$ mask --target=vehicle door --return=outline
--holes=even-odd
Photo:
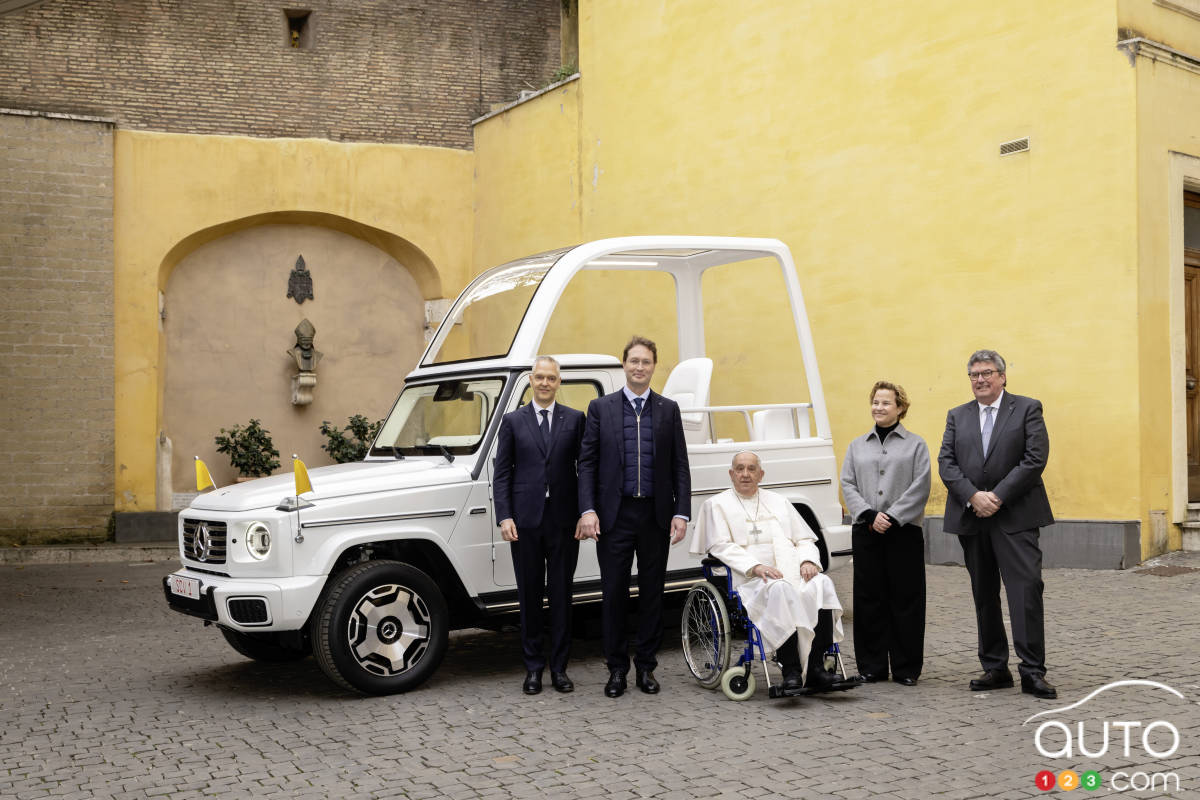
[[[602,394],[604,386],[608,386],[608,375],[601,371],[571,371],[563,373],[561,385],[555,401],[586,413],[588,404]],[[516,583],[510,543],[501,538],[498,520],[495,516],[495,503],[488,503],[488,511],[492,527],[492,545],[493,575],[496,587],[514,587]],[[585,541],[580,547],[578,563],[575,576],[576,580],[598,578],[599,570],[594,543]],[[523,373],[518,378],[511,397],[515,398],[509,412],[529,402],[532,394],[528,373]],[[485,469],[491,487],[494,468],[495,442],[488,456]]]

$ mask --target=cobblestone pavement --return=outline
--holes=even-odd
[[[345,693],[325,678],[311,659],[280,666],[249,662],[227,647],[215,630],[166,609],[158,583],[173,564],[0,565],[0,798],[214,797],[362,798],[648,797],[1011,798],[1048,796],[1034,786],[1035,773],[1097,770],[1104,787],[1070,796],[1200,797],[1200,601],[1200,555],[1175,554],[1133,571],[1048,570],[1045,576],[1050,674],[1060,691],[1059,702],[1039,701],[1016,690],[971,694],[965,684],[978,673],[967,574],[959,567],[930,566],[925,674],[915,689],[887,683],[816,698],[769,701],[764,689],[740,705],[701,688],[687,675],[676,634],[669,630],[658,675],[665,688],[656,698],[633,691],[614,701],[601,694],[605,676],[597,639],[578,639],[571,672],[578,689],[570,695],[523,696],[516,634],[470,631],[453,634],[445,664],[433,680],[408,695],[369,699]],[[1048,719],[1085,723],[1084,745],[1093,754],[1047,758],[1035,750],[1034,729]],[[1177,752],[1158,760],[1143,749],[1141,728],[1113,728],[1104,740],[1104,721],[1150,721],[1167,720],[1181,733]],[[1157,687],[1134,685],[1110,689],[1080,707],[1021,724],[1032,714],[1072,704],[1113,680],[1151,678],[1182,692],[1184,701]],[[1160,754],[1173,744],[1169,728],[1159,724],[1148,739]],[[1051,752],[1064,748],[1063,728],[1052,728],[1042,742]],[[1183,791],[1164,793],[1159,773],[1176,774]],[[850,570],[834,574],[845,601],[850,598]],[[1123,730],[1131,730],[1129,755],[1124,754]]]

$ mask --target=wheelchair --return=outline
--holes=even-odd
[[[756,658],[761,662],[770,699],[804,696],[815,693],[809,688],[785,690],[781,680],[779,685],[772,685],[768,660],[759,629],[750,621],[733,583],[728,567],[716,558],[706,557],[701,562],[705,580],[690,590],[685,601],[681,619],[682,649],[689,670],[702,687],[709,689],[720,687],[726,697],[735,701],[745,701],[756,692],[756,679],[751,667]],[[835,641],[825,653],[824,668],[842,678],[831,690],[843,692],[858,685],[848,679],[839,646]],[[734,635],[745,634],[746,645],[735,664],[731,664]]]

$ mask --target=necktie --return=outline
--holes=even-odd
[[[635,414],[640,417],[644,400],[640,397],[636,397],[633,401],[635,408]]]
[[[550,434],[548,416],[548,409],[541,409],[539,412],[541,419],[539,422],[543,443],[548,451],[550,442]]]
[[[988,452],[990,439],[993,429],[993,414],[996,408],[989,406],[984,408],[985,414],[985,418],[982,429],[982,435],[983,451],[985,458]]]

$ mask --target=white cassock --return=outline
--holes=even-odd
[[[765,649],[775,652],[794,632],[798,636],[801,664],[806,666],[819,611],[826,608],[833,612],[833,642],[843,641],[842,610],[831,579],[822,572],[806,582],[800,574],[800,565],[807,560],[821,568],[815,535],[786,498],[769,490],[759,490],[757,498],[741,498],[732,488],[707,500],[701,507],[689,552],[698,555],[709,554],[720,560],[729,568],[734,585],[750,618],[759,629]],[[758,563],[776,567],[785,577],[766,581],[749,574]]]

